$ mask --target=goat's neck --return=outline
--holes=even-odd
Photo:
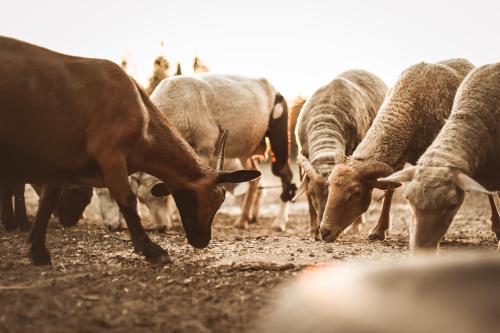
[[[139,149],[143,150],[141,161],[136,162],[142,165],[140,169],[160,179],[166,183],[172,191],[183,189],[187,189],[194,188],[195,184],[201,181],[215,177],[215,170],[209,167],[206,163],[201,160],[195,152],[177,131],[173,125],[162,115],[153,112],[147,129],[146,139]]]

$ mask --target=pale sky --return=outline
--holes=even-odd
[[[65,53],[83,56],[106,58],[119,62],[122,56],[128,56],[132,73],[140,82],[145,83],[152,71],[152,63],[155,57],[163,53],[172,64],[180,61],[185,71],[191,70],[193,56],[198,55],[213,72],[242,74],[267,77],[289,100],[300,93],[307,96],[345,70],[352,68],[362,68],[377,74],[389,85],[393,84],[402,70],[415,63],[422,61],[432,62],[454,57],[465,57],[476,65],[500,61],[500,1],[489,0],[461,1],[348,0],[338,1],[207,0],[119,1],[92,0],[76,1],[52,1],[0,0],[0,34],[21,39]],[[161,40],[166,44],[160,48]]]

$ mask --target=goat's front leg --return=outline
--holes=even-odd
[[[135,252],[143,255],[149,262],[161,264],[170,263],[171,261],[168,253],[150,239],[142,226],[137,209],[137,200],[130,187],[126,163],[126,159],[119,155],[108,154],[105,158],[99,162],[103,173],[105,182],[112,196],[118,203],[120,210],[124,217],[131,237]]]
[[[39,204],[34,223],[31,229],[28,240],[31,244],[30,252],[29,254],[34,265],[51,265],[51,260],[50,255],[45,245],[46,233],[48,222],[57,205],[58,200],[61,192],[61,184],[57,183],[50,183],[42,185]]]

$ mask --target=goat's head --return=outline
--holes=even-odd
[[[57,214],[62,225],[68,227],[76,225],[86,207],[90,202],[92,197],[93,189],[87,186],[72,184],[65,184],[62,188],[57,207]]]
[[[404,169],[378,181],[397,183],[408,182],[405,192],[405,197],[409,201],[412,211],[412,219],[410,227],[410,243],[413,251],[430,250],[436,250],[440,240],[446,232],[464,199],[464,191],[472,191],[484,193],[491,195],[492,193],[461,171],[455,168],[443,167],[418,166]]]
[[[337,239],[342,232],[365,212],[366,212],[371,202],[373,189],[376,188],[383,190],[393,189],[401,185],[396,183],[390,182],[377,181],[377,178],[386,176],[391,174],[393,170],[390,166],[382,162],[376,161],[367,161],[365,162],[356,162],[352,164],[339,164],[335,166],[328,180],[329,192],[324,214],[320,226],[320,230],[321,236],[324,241],[331,242]]]
[[[225,190],[222,183],[237,183],[249,181],[257,178],[261,176],[260,172],[256,170],[250,170],[224,171],[224,152],[226,139],[228,134],[227,128],[223,133],[220,141],[217,156],[217,166],[215,170],[204,177],[193,182],[189,188],[171,191],[165,183],[159,183],[154,185],[151,189],[151,193],[155,196],[163,196],[172,194],[176,203],[189,244],[197,248],[204,248],[209,244],[211,237],[211,227],[213,219],[217,211],[225,199]]]

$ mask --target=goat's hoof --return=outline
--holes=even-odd
[[[250,219],[248,223],[251,224],[256,224],[258,223],[258,219],[255,217],[254,217]]]
[[[152,242],[145,246],[145,247],[142,252],[147,261],[153,264],[158,264],[160,265],[169,264],[172,262],[168,253],[168,252],[155,243]]]
[[[234,227],[238,229],[242,229],[244,230],[248,229],[248,220],[244,219],[239,219],[234,223]]]
[[[383,234],[373,233],[368,236],[368,240],[373,241],[381,241],[385,239],[385,235]]]
[[[497,241],[499,241],[500,243],[500,231],[494,231]]]
[[[33,249],[35,248],[30,249],[30,251],[29,255],[32,262],[35,266],[42,266],[51,265],[51,257],[48,251],[45,247],[42,247]]]

